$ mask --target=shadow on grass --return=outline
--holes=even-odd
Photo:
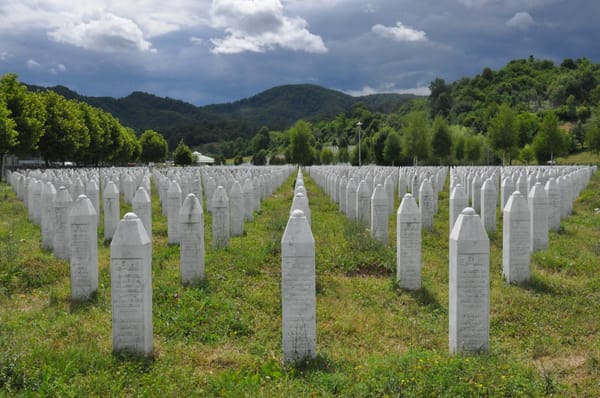
[[[563,294],[565,292],[562,292],[555,287],[549,284],[538,276],[532,275],[529,281],[516,285],[521,286],[523,289],[535,292],[544,294],[553,295]]]
[[[290,364],[284,365],[288,372],[292,377],[304,377],[312,373],[318,372],[333,373],[335,368],[334,363],[325,355],[321,354],[317,354],[316,358],[306,358]]]
[[[439,302],[436,298],[427,287],[423,286],[422,285],[421,289],[413,291],[406,291],[419,305],[432,308],[432,309],[443,310],[443,308]],[[401,290],[400,288],[397,289]]]
[[[96,290],[89,299],[85,300],[70,300],[70,313],[83,313],[89,311],[92,307],[96,307],[98,304],[98,293]]]
[[[148,355],[144,355],[132,352],[125,350],[119,351],[113,351],[112,355],[115,361],[120,364],[126,364],[134,366],[138,370],[143,373],[149,372],[152,368],[153,365],[156,360],[156,354],[152,353]]]

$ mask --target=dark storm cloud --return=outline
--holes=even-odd
[[[485,67],[500,68],[512,59],[533,56],[559,62],[564,58],[588,57],[595,62],[600,61],[600,48],[595,44],[600,32],[597,17],[600,13],[600,3],[587,1],[529,0],[476,0],[434,1],[383,0],[377,1],[323,0],[180,0],[176,7],[159,0],[115,4],[107,0],[91,0],[74,6],[69,0],[4,0],[0,6],[0,73],[15,72],[27,83],[48,85],[63,84],[86,95],[124,96],[135,89],[202,104],[231,101],[250,96],[275,85],[297,83],[313,83],[355,94],[379,92],[426,92],[430,81],[440,76],[448,81],[477,74]]]

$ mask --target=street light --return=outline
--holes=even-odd
[[[356,124],[356,125],[358,128],[358,133],[359,141],[358,145],[359,159],[359,167],[360,167],[362,163],[361,158],[361,128],[362,124],[359,120]]]

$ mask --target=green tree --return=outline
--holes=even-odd
[[[520,112],[516,117],[516,128],[518,132],[517,146],[522,148],[527,144],[531,143],[534,137],[537,133],[539,126],[539,122],[537,117],[534,113],[526,112]]]
[[[175,150],[173,154],[174,164],[184,166],[191,165],[193,161],[192,152],[190,148],[181,140]]]
[[[77,152],[76,160],[83,163],[97,165],[102,161],[106,161],[109,157],[111,152],[111,146],[110,131],[104,126],[102,115],[104,112],[85,103],[77,103],[80,109],[84,123],[89,133],[90,139],[90,143],[85,151],[81,150]]]
[[[89,147],[90,139],[89,132],[84,122],[82,113],[80,109],[74,101],[69,101],[52,91],[45,92],[46,106],[46,117],[44,129],[45,133],[40,139],[39,143],[41,156],[47,164],[51,161],[56,161],[63,162],[77,159],[77,152],[81,151],[85,152]]]
[[[450,156],[452,148],[452,140],[449,127],[446,119],[439,115],[434,120],[432,127],[432,138],[431,140],[432,152],[434,156],[442,161],[447,161]]]
[[[391,130],[387,136],[385,142],[383,152],[383,156],[386,164],[395,165],[399,165],[402,159],[401,139],[399,135],[395,130]]]
[[[402,146],[404,157],[411,158],[426,159],[428,156],[428,138],[427,134],[428,126],[428,119],[425,111],[412,111],[406,115]]]
[[[451,86],[446,84],[444,79],[438,78],[431,82],[429,86],[430,92],[429,100],[431,112],[432,118],[438,114],[447,117],[452,107],[452,99]]]
[[[327,147],[323,147],[320,153],[320,163],[324,165],[328,165],[332,163],[334,158],[334,154],[332,150]]]
[[[140,160],[145,163],[154,162],[160,163],[164,162],[168,154],[168,146],[167,142],[161,134],[153,130],[147,130],[139,137],[139,141],[141,148],[141,153]]]
[[[29,93],[25,85],[18,82],[16,74],[9,73],[4,75],[0,79],[0,94],[11,114],[11,118],[15,121],[18,134],[17,141],[13,151],[18,155],[23,156],[27,156],[38,149],[38,145],[40,138],[44,133],[46,114],[45,99],[43,93]]]
[[[588,147],[592,152],[596,154],[600,154],[600,105],[594,111],[591,118],[589,120],[586,125],[586,131],[585,140]]]
[[[10,117],[10,110],[6,106],[5,102],[0,98],[0,160],[3,154],[7,153],[16,145],[18,132],[16,130],[16,124],[14,120]]]
[[[7,153],[16,145],[18,132],[16,130],[16,124],[10,116],[10,112],[7,108],[3,100],[0,97],[0,170],[4,169],[3,168],[3,154]],[[2,177],[0,174],[0,181]]]
[[[511,164],[511,150],[516,146],[517,138],[516,119],[515,112],[506,102],[499,107],[497,114],[490,120],[488,131],[488,138],[492,148],[500,152],[503,160],[508,156],[508,163]]]
[[[270,143],[270,136],[267,127],[262,126],[258,132],[251,140],[250,144],[253,154],[261,149],[268,150]]]
[[[465,160],[475,163],[481,159],[483,143],[479,135],[470,135],[465,138],[464,150],[465,154]]]
[[[534,159],[535,155],[534,151],[531,145],[527,144],[520,150],[519,154],[520,160],[526,164],[528,164]]]
[[[261,149],[253,155],[252,160],[252,164],[255,165],[266,165],[267,163],[267,155],[265,150]]]
[[[558,119],[554,112],[550,111],[547,111],[542,120],[539,131],[533,141],[533,145],[535,156],[539,163],[543,163],[556,157],[564,153],[566,146],[566,141],[559,129],[558,124]]]
[[[389,133],[391,129],[389,127],[385,127],[376,133],[373,140],[373,157],[376,164],[381,165],[386,164],[384,157],[384,149],[386,140]]]
[[[345,147],[340,147],[337,153],[337,161],[340,163],[345,163],[349,162],[349,155],[347,146],[343,146]]]
[[[307,121],[299,120],[289,130],[290,140],[289,151],[291,164],[310,165],[314,160],[314,150],[315,140],[311,130],[311,126]]]

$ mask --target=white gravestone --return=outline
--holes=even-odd
[[[100,214],[99,193],[99,188],[97,182],[92,179],[87,181],[85,185],[85,194],[90,200],[95,209],[98,218]]]
[[[151,242],[152,242],[152,217],[151,200],[149,195],[147,191],[144,187],[140,186],[137,190],[132,200],[132,210],[138,217],[141,221]]]
[[[244,229],[244,217],[245,213],[244,196],[240,183],[236,180],[233,184],[231,188],[229,197],[230,211],[230,230],[231,236],[242,236]]]
[[[111,179],[107,184],[103,192],[104,227],[104,239],[107,240],[112,239],[120,218],[120,208],[119,191],[115,183]]]
[[[449,348],[451,353],[469,353],[484,352],[488,350],[489,342],[489,275],[490,253],[489,240],[479,217],[473,208],[466,208],[459,216],[450,235],[449,252]]]
[[[515,187],[511,178],[509,177],[505,177],[502,182],[501,185],[501,210],[503,211],[511,195],[515,190]]]
[[[68,260],[70,255],[68,229],[68,216],[72,203],[72,199],[67,188],[63,186],[60,186],[55,197],[54,206],[54,221],[53,242],[52,246],[55,257],[65,260]]]
[[[88,197],[84,195],[80,195],[72,205],[69,215],[69,225],[71,292],[71,299],[75,301],[83,301],[92,298],[95,293],[98,289],[98,259],[97,228],[97,215],[94,206]]]
[[[548,213],[547,215],[548,199],[546,193],[541,183],[537,182],[532,188],[528,196],[528,202],[530,214],[530,219],[531,223],[530,234],[531,251],[534,252],[548,248]]]
[[[367,182],[362,179],[358,186],[356,196],[356,220],[365,226],[370,226],[370,203],[371,191],[368,186]]]
[[[481,217],[484,228],[488,232],[496,232],[496,215],[497,199],[498,195],[493,180],[488,178],[484,182],[481,188]]]
[[[412,194],[407,193],[402,200],[397,212],[397,275],[396,280],[401,288],[411,290],[417,290],[421,288],[421,232],[422,228],[421,219],[421,212]]]
[[[167,211],[168,225],[167,224],[168,231],[168,244],[176,244],[180,242],[179,225],[179,215],[182,199],[182,192],[179,184],[175,181],[170,181],[167,196]]]
[[[230,233],[229,210],[229,201],[224,187],[219,185],[215,190],[211,203],[212,203],[212,243],[214,248],[225,247],[228,245]]]
[[[353,177],[349,179],[347,186],[346,193],[347,216],[350,221],[357,221],[356,214],[357,216],[357,186],[356,181]]]
[[[387,195],[387,199],[388,201],[387,205],[388,211],[388,215],[392,215],[394,212],[394,184],[392,179],[389,175],[385,178],[383,186]]]
[[[290,211],[290,217],[294,210],[301,210],[307,219],[310,226],[311,224],[311,214],[308,200],[304,192],[296,192],[293,199]]]
[[[152,308],[152,283],[151,276],[152,256],[149,238],[141,221],[134,213],[127,213],[118,225],[110,246],[111,257],[110,264],[111,282],[113,351],[118,352],[123,351],[143,355],[151,355],[153,351]]]
[[[433,190],[430,182],[426,179],[424,179],[421,184],[418,195],[419,199],[419,205],[421,212],[421,216],[422,228],[428,231],[433,231],[434,217],[434,203]]]
[[[253,221],[254,217],[254,197],[255,197],[253,184],[249,178],[245,178],[243,186],[244,198],[244,217],[246,221]]]
[[[41,202],[42,210],[41,219],[42,223],[41,227],[42,237],[42,247],[45,249],[52,249],[54,225],[55,221],[54,202],[56,194],[56,190],[54,186],[51,182],[46,182],[42,187],[42,191],[41,195],[42,203]]]
[[[388,203],[389,201],[388,194],[380,183],[375,188],[371,197],[371,217],[370,215],[371,222],[370,231],[373,238],[385,245],[388,243],[388,230],[389,226],[388,211]]]
[[[316,356],[316,285],[315,262],[315,242],[307,220],[301,210],[295,210],[290,217],[281,241],[282,263],[282,337],[283,359],[284,363],[291,363]]]
[[[184,285],[197,283],[204,279],[204,227],[202,206],[197,197],[193,194],[188,194],[180,210],[179,218],[181,231],[180,252],[180,262],[181,280]]]
[[[509,198],[504,209],[503,232],[503,278],[509,283],[520,283],[528,281],[530,278],[530,214],[528,204],[523,194],[516,190]]]
[[[548,199],[548,227],[550,231],[560,231],[561,211],[561,196],[560,189],[554,178],[549,178],[546,183],[544,188],[546,192]]]
[[[465,191],[461,183],[457,183],[452,190],[449,201],[449,227],[451,232],[454,225],[458,217],[462,212],[464,208],[468,207],[468,199]]]
[[[473,178],[471,185],[471,205],[478,214],[481,210],[481,193],[482,181],[480,176],[477,173]]]

